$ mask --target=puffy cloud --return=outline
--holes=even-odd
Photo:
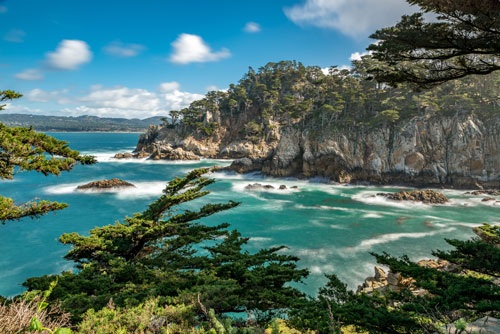
[[[24,38],[26,34],[24,31],[17,29],[10,29],[4,36],[4,40],[11,42],[20,43],[24,42]]]
[[[75,70],[80,66],[84,64],[89,62],[92,58],[92,53],[87,43],[83,41],[79,40],[62,40],[59,44],[54,52],[48,52],[46,55],[46,63],[48,67],[57,70]]]
[[[132,57],[136,56],[146,48],[142,45],[138,44],[125,44],[119,41],[114,41],[109,44],[103,48],[104,52],[108,54],[113,56],[124,57]]]
[[[27,69],[23,71],[14,75],[14,77],[19,79],[26,80],[39,80],[43,79],[43,75],[40,70],[36,69]]]
[[[232,56],[229,50],[224,48],[219,51],[215,52],[206,44],[200,36],[183,33],[171,44],[173,46],[174,50],[169,59],[171,62],[179,64],[187,64],[195,62],[207,62],[216,61]]]
[[[305,3],[288,8],[285,8],[285,14],[290,20],[299,25],[310,25],[322,28],[336,29],[346,35],[353,37],[364,37],[375,31],[376,29],[392,25],[397,22],[402,15],[412,13],[416,11],[416,7],[412,7],[403,0],[305,0]]]
[[[261,27],[260,24],[253,22],[248,22],[243,29],[245,31],[249,33],[256,33],[261,31]]]
[[[368,51],[366,52],[361,52],[363,53],[358,52],[352,53],[350,57],[349,58],[350,61],[357,61],[361,60],[363,56],[369,55],[373,52]]]
[[[179,89],[180,88],[180,84],[177,82],[173,81],[171,82],[165,82],[160,84],[158,88],[159,91],[164,93],[174,91]]]

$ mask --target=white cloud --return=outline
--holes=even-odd
[[[142,45],[138,44],[125,44],[119,41],[113,41],[103,48],[104,52],[108,54],[113,56],[124,57],[132,57],[136,56],[146,48]]]
[[[27,69],[23,71],[14,75],[14,77],[19,79],[26,80],[39,80],[43,79],[43,74],[37,69]]]
[[[360,61],[364,55],[365,56],[369,55],[373,52],[368,51],[366,52],[361,52],[363,53],[358,52],[352,53],[350,57],[349,58],[350,61]]]
[[[17,29],[10,29],[4,36],[4,40],[11,42],[20,43],[24,42],[24,38],[26,34],[24,31]]]
[[[261,31],[261,27],[260,24],[253,22],[248,22],[243,29],[245,31],[249,33],[256,33]]]
[[[168,115],[169,110],[178,110],[187,107],[193,101],[203,98],[205,95],[182,91],[181,92],[179,83],[174,82],[166,82],[159,85],[157,91],[151,91],[144,89],[119,86],[106,88],[101,85],[92,85],[83,95],[77,96],[72,92],[67,89],[48,91],[38,88],[32,90],[24,94],[28,102],[41,104],[50,103],[54,103],[65,106],[59,112],[47,111],[46,113],[61,115],[83,115],[85,114],[106,117],[143,118],[159,115]],[[21,110],[23,106],[19,106],[16,110]],[[39,107],[42,105],[35,105]]]
[[[32,102],[40,102],[44,103],[51,102],[55,102],[62,105],[67,104],[73,103],[73,99],[65,95],[70,91],[67,89],[52,91],[47,91],[37,88],[36,88],[25,94],[25,95],[28,100]]]
[[[59,44],[54,52],[48,52],[46,55],[46,64],[51,68],[57,70],[76,70],[79,66],[89,62],[92,58],[92,53],[87,43],[83,41],[79,40],[62,40]]]
[[[219,88],[215,85],[210,85],[206,87],[205,88],[205,89],[207,92],[212,91],[217,91],[218,89]]]
[[[177,90],[179,90],[180,86],[181,85],[177,82],[173,81],[171,82],[165,82],[160,84],[158,88],[159,91],[165,93]]]
[[[7,12],[8,10],[9,9],[5,6],[0,6],[0,14],[3,14]]]
[[[169,59],[171,62],[179,64],[187,64],[195,62],[207,62],[216,61],[232,56],[229,50],[224,48],[219,51],[215,52],[211,50],[210,46],[206,44],[200,36],[183,33],[172,43],[174,50]]]
[[[416,12],[416,7],[412,7],[403,0],[305,0],[305,3],[284,9],[286,15],[290,20],[299,25],[310,25],[323,28],[335,29],[346,35],[353,37],[366,37],[377,29],[392,25],[398,21],[402,15]]]

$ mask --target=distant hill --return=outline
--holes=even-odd
[[[144,119],[106,118],[85,115],[76,117],[53,116],[22,114],[0,114],[0,122],[10,126],[18,126],[27,127],[32,126],[36,131],[85,132],[141,132],[146,130],[151,125],[157,125],[162,123],[161,118],[164,116],[157,116]]]

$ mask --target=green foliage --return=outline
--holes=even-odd
[[[294,126],[318,135],[327,133],[336,128],[366,127],[369,131],[374,125],[395,124],[419,115],[453,115],[458,112],[488,116],[499,114],[500,80],[500,73],[493,73],[487,76],[469,76],[459,80],[448,82],[432,90],[421,92],[413,91],[411,84],[401,84],[395,88],[373,80],[373,70],[378,69],[384,73],[391,73],[388,65],[370,56],[365,56],[360,60],[353,61],[351,70],[330,69],[329,74],[325,75],[319,67],[312,66],[306,67],[294,61],[283,61],[276,63],[270,63],[256,70],[250,69],[236,85],[231,84],[227,92],[212,92],[175,114],[180,120],[174,128],[185,133],[194,134],[202,137],[213,136],[221,126],[229,129],[236,127],[239,138],[249,140],[257,143],[262,140],[275,141],[270,124]],[[218,121],[210,123],[212,118]]]
[[[377,292],[370,295],[364,293],[356,294],[346,289],[346,285],[335,276],[327,276],[329,281],[325,287],[320,289],[318,297],[300,300],[290,311],[290,323],[300,330],[311,329],[318,333],[336,333],[351,324],[359,331],[371,333],[431,333],[440,332],[445,324],[453,324],[458,331],[463,331],[466,327],[467,323],[484,316],[498,317],[500,313],[500,287],[493,282],[491,277],[500,277],[499,250],[491,240],[472,239],[467,241],[445,240],[455,249],[448,251],[437,251],[432,254],[448,261],[456,268],[451,272],[418,265],[407,257],[395,258],[387,254],[374,254],[378,263],[388,266],[392,272],[400,273],[403,277],[412,279],[412,284],[398,292],[388,290]],[[480,235],[482,230],[498,232],[497,228],[485,225],[475,231]],[[415,293],[415,289],[420,289],[420,293]]]
[[[488,74],[500,69],[500,34],[498,28],[500,24],[500,2],[493,0],[467,0],[457,1],[435,0],[406,0],[413,5],[418,5],[423,12],[434,13],[436,19],[429,22],[424,19],[424,13],[418,13],[408,16],[403,16],[400,22],[392,27],[380,29],[370,36],[378,42],[369,46],[368,50],[372,51],[375,58],[384,62],[384,66],[378,66],[371,69],[378,80],[394,85],[407,82],[418,88],[430,88],[448,81],[461,78],[473,74]]]
[[[188,302],[200,295],[206,306],[218,315],[228,312],[251,312],[264,322],[303,294],[289,286],[289,282],[299,282],[308,274],[307,270],[298,270],[296,264],[298,258],[281,253],[284,247],[276,247],[261,250],[253,254],[242,249],[249,239],[241,237],[240,232],[227,230],[228,224],[210,226],[199,224],[198,220],[224,210],[233,208],[240,203],[203,204],[200,209],[193,211],[187,209],[181,205],[209,194],[205,188],[215,181],[204,176],[210,169],[203,168],[192,171],[183,178],[175,178],[167,184],[162,196],[141,213],[125,218],[124,222],[95,228],[86,237],[73,232],[60,237],[60,242],[73,246],[65,257],[77,263],[78,273],[65,272],[60,275],[30,278],[23,284],[31,290],[43,290],[55,277],[59,277],[59,283],[50,297],[61,301],[63,307],[77,319],[89,309],[101,310],[111,298],[118,307],[133,307],[145,302],[150,297],[160,297],[160,302],[164,303],[174,297]]]
[[[28,330],[31,332],[35,331],[35,332],[39,331],[41,332],[46,331],[52,334],[71,334],[72,330],[68,328],[60,327],[52,329],[45,327],[42,323],[36,315],[31,318],[30,325]],[[45,309],[50,305],[46,301],[52,292],[54,288],[57,284],[57,279],[49,284],[49,289],[43,292],[43,298],[39,303],[37,309],[37,314],[41,313]]]
[[[92,164],[96,162],[93,156],[83,156],[68,147],[67,142],[61,141],[42,133],[35,132],[33,128],[9,127],[0,123],[0,179],[12,179],[17,172],[26,171],[35,171],[47,175],[51,174],[58,175],[63,171],[70,171],[77,163],[84,164]],[[0,221],[16,220],[26,217],[38,217],[51,211],[60,210],[68,206],[66,204],[47,201],[33,201],[17,206],[12,199],[0,196]],[[21,97],[23,95],[8,90],[0,91],[0,102]],[[5,105],[1,105],[1,111]]]

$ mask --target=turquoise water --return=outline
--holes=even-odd
[[[358,187],[326,184],[319,180],[305,181],[301,180],[264,178],[256,174],[246,175],[215,173],[216,183],[210,187],[213,193],[190,205],[196,207],[205,202],[236,200],[243,202],[239,207],[204,219],[205,224],[229,223],[245,236],[251,237],[248,246],[249,250],[278,245],[288,245],[288,252],[301,257],[300,266],[311,269],[310,277],[298,288],[313,294],[324,282],[324,273],[335,273],[353,289],[367,276],[372,275],[375,262],[368,253],[386,251],[394,255],[408,254],[415,260],[428,257],[433,249],[446,249],[444,238],[466,239],[473,235],[471,228],[483,222],[500,223],[499,213],[500,207],[491,202],[481,202],[481,198],[470,198],[463,195],[464,191],[443,191],[452,199],[451,204],[440,206],[406,203],[394,203],[372,195],[380,191],[397,191],[397,188]],[[62,258],[69,248],[56,241],[63,232],[87,233],[92,227],[105,225],[142,210],[162,192],[167,180],[197,167],[215,165],[227,165],[229,161],[215,160],[203,160],[199,162],[182,162],[127,160],[111,160],[115,152],[133,151],[139,134],[107,133],[54,133],[55,137],[69,141],[72,148],[97,156],[99,163],[93,166],[79,166],[69,173],[47,177],[34,173],[20,173],[11,181],[0,181],[0,193],[22,202],[39,197],[68,203],[70,207],[55,214],[50,214],[38,220],[26,220],[0,225],[0,295],[11,296],[23,291],[21,284],[28,277],[56,273],[73,268],[71,263]],[[138,187],[119,192],[101,193],[96,192],[76,193],[73,189],[79,184],[111,177],[117,177],[133,183]],[[275,185],[298,186],[298,190],[249,191],[244,189],[247,184],[256,182]]]

